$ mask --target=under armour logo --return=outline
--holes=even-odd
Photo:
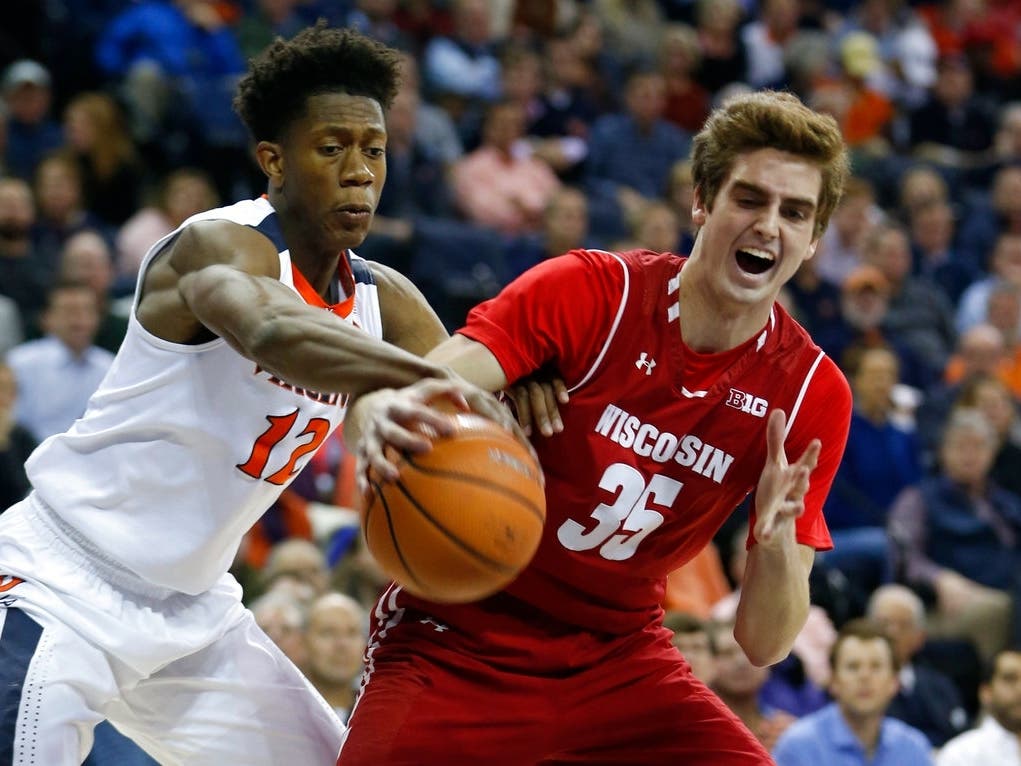
[[[656,366],[656,361],[648,356],[647,352],[642,352],[639,358],[635,363],[636,368],[640,370],[644,368],[646,375],[651,375],[654,367]]]
[[[418,621],[421,624],[430,624],[434,626],[434,632],[443,632],[450,629],[447,626],[436,622],[430,618],[425,618]]]

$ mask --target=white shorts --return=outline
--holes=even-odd
[[[94,555],[86,554],[42,503],[32,496],[0,515],[0,763],[21,766],[62,766],[81,763],[91,749],[93,727],[105,717],[164,766],[271,766],[335,766],[344,725],[293,664],[258,627],[240,601],[241,587],[227,574],[210,591],[194,596],[154,587]]]

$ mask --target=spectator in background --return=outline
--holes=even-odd
[[[945,54],[939,60],[937,66],[937,78],[928,98],[923,104],[911,112],[909,118],[910,145],[916,153],[931,157],[951,166],[958,166],[975,154],[987,151],[991,147],[995,131],[995,118],[975,94],[973,73],[966,58],[959,54]]]
[[[1004,164],[1009,164],[1021,161],[1021,102],[1015,101],[1004,104],[1000,109],[998,127],[994,139],[993,150],[997,161]]]
[[[915,164],[908,167],[901,175],[897,183],[896,216],[902,224],[909,225],[918,210],[932,203],[947,203],[949,199],[949,189],[944,176],[929,164]]]
[[[602,230],[613,226],[614,221],[600,222],[599,235],[619,234],[624,221],[640,207],[645,200],[659,198],[665,193],[670,171],[674,163],[687,157],[691,141],[690,136],[663,118],[666,102],[666,86],[662,74],[652,70],[639,70],[628,77],[624,92],[626,110],[621,113],[606,114],[596,120],[591,130],[586,168],[586,183],[590,201],[611,216],[616,212],[619,219],[616,232]]]
[[[672,643],[681,653],[690,666],[693,676],[707,686],[712,684],[716,674],[715,651],[712,632],[707,622],[689,613],[676,610],[667,610],[664,615],[663,626],[673,632]]]
[[[990,194],[979,194],[970,206],[960,228],[959,239],[960,249],[973,265],[982,270],[988,270],[996,242],[1001,235],[1021,236],[1021,164],[1010,164],[998,169],[992,179]]]
[[[413,96],[408,103],[415,104],[412,127],[414,142],[419,149],[438,159],[447,168],[464,154],[464,147],[455,125],[447,112],[423,97],[420,73],[418,62],[411,54],[401,54],[401,69],[400,96]]]
[[[903,489],[916,483],[921,477],[919,453],[914,431],[896,420],[893,393],[899,379],[899,364],[894,352],[883,348],[871,348],[862,351],[847,369],[852,387],[854,406],[847,445],[825,507],[825,513],[834,543],[834,549],[821,555],[822,562],[838,569],[867,592],[894,579],[892,552],[886,532],[887,516],[891,504]]]
[[[660,4],[655,0],[595,0],[591,4],[594,15],[602,25],[606,49],[623,68],[628,69],[638,66],[646,67],[653,63],[651,56],[661,45],[666,19]]]
[[[352,28],[394,49],[408,50],[412,42],[397,23],[395,17],[398,5],[397,0],[353,0],[354,8],[347,12],[345,23],[338,25]]]
[[[153,203],[142,207],[123,224],[116,237],[116,268],[121,287],[120,292],[133,293],[140,264],[145,254],[155,242],[173,231],[193,214],[218,206],[219,198],[212,180],[203,170],[192,167],[182,167],[168,174],[162,181]]]
[[[507,100],[492,104],[487,110],[483,125],[483,138],[481,146],[458,160],[451,169],[451,185],[456,206],[472,222],[511,236],[537,231],[541,222],[541,216],[552,195],[560,186],[560,181],[547,163],[532,154],[524,135],[525,115],[521,105]]]
[[[673,207],[660,199],[646,201],[629,216],[630,236],[626,239],[613,244],[612,249],[618,251],[634,249],[643,249],[658,252],[680,252],[679,248],[682,232],[678,217]]]
[[[36,254],[48,282],[52,282],[56,277],[59,267],[60,254],[67,240],[77,232],[87,229],[104,230],[102,222],[85,206],[82,173],[77,160],[66,150],[44,157],[37,169],[34,187],[38,214],[34,232]]]
[[[780,735],[797,719],[789,713],[763,704],[759,695],[770,676],[770,668],[753,665],[734,637],[732,622],[717,622],[709,625],[715,654],[715,673],[711,687],[731,711],[735,713],[764,747],[771,752]]]
[[[888,96],[874,85],[875,78],[882,72],[883,65],[878,40],[866,31],[849,33],[842,41],[840,47],[840,66],[844,76],[839,87],[839,119],[847,144],[854,150],[873,156],[886,156],[890,150],[890,133],[895,114],[894,105]]]
[[[940,445],[938,473],[922,479],[916,486],[905,489],[894,502],[889,515],[889,533],[902,549],[905,583],[935,593],[936,601],[929,625],[933,637],[963,638],[971,641],[985,661],[1006,645],[1009,636],[1012,601],[1011,591],[1021,564],[1021,548],[1017,545],[1021,528],[1021,498],[998,487],[989,477],[998,444],[998,436],[980,411],[961,408],[951,411]]]
[[[971,283],[961,295],[955,319],[958,332],[963,332],[987,319],[990,295],[999,283],[1006,283],[1021,289],[1021,234],[1003,233],[996,238],[989,262],[989,276]],[[1021,311],[1018,316],[1018,329],[1021,330]]]
[[[58,274],[58,280],[85,284],[95,292],[100,312],[100,322],[93,341],[94,345],[115,353],[119,348],[127,330],[128,320],[126,313],[114,313],[111,303],[111,291],[114,280],[113,260],[109,244],[97,231],[85,229],[72,236],[67,240],[61,253]]]
[[[30,186],[25,180],[11,177],[0,177],[0,294],[14,301],[17,307],[22,329],[34,320],[45,304],[49,275],[41,264],[32,238],[36,217],[36,209]]]
[[[664,118],[686,132],[693,135],[699,131],[709,113],[710,103],[710,94],[695,78],[702,57],[696,30],[687,24],[670,24],[665,28],[659,54],[659,69],[664,78],[666,89],[666,105],[664,109]]]
[[[458,127],[462,139],[473,135],[477,130],[480,114],[485,105],[499,99],[501,89],[500,64],[492,31],[488,0],[453,0],[452,8],[454,30],[452,34],[435,36],[429,41],[422,55],[422,70],[427,97],[445,109]]]
[[[503,98],[518,103],[523,109],[526,116],[525,133],[534,154],[547,162],[556,173],[563,178],[574,177],[577,165],[586,157],[587,144],[583,135],[568,135],[566,124],[557,125],[557,120],[547,120],[548,103],[543,96],[545,89],[545,72],[541,55],[531,48],[521,45],[506,48],[501,58],[501,75]]]
[[[1021,417],[1019,413],[1017,400],[1005,383],[995,375],[974,375],[962,384],[954,407],[976,408],[983,413],[996,432],[998,444],[993,465],[990,471],[990,478],[1000,486],[1021,498]]]
[[[278,582],[285,581],[293,584],[293,589],[299,596],[302,603],[307,604],[327,591],[329,586],[330,572],[323,552],[312,540],[297,538],[289,538],[276,543],[271,550],[263,572],[263,589],[268,592],[278,587]]]
[[[17,400],[16,417],[40,442],[52,434],[63,432],[84,413],[87,404],[113,360],[113,353],[93,345],[99,322],[98,298],[92,288],[82,283],[58,283],[50,290],[47,307],[42,316],[41,324],[45,337],[18,345],[9,351],[6,358],[17,379],[19,395]]]
[[[108,94],[99,92],[85,92],[74,97],[64,111],[64,128],[67,145],[78,161],[82,179],[84,206],[108,226],[119,226],[138,210],[144,173],[128,130],[125,118],[118,104]]]
[[[952,679],[932,667],[914,662],[915,657],[926,642],[926,617],[924,604],[919,596],[907,587],[897,584],[880,586],[869,599],[865,615],[891,637],[898,665],[899,690],[887,710],[887,715],[902,721],[925,734],[933,748],[939,748],[948,740],[963,731],[968,726],[968,716],[963,704],[960,693]]]
[[[309,607],[305,632],[306,658],[305,670],[307,678],[345,723],[354,704],[357,683],[363,668],[362,658],[367,635],[368,617],[366,610],[350,596],[335,592],[328,592],[315,599]]]
[[[542,97],[545,109],[544,114],[532,126],[533,133],[540,136],[561,136],[572,137],[587,144],[587,138],[590,126],[598,114],[597,102],[598,92],[595,84],[596,78],[588,64],[579,52],[572,36],[566,32],[545,41],[543,67],[545,74],[545,89]],[[570,176],[573,181],[577,170]]]
[[[1000,331],[1004,339],[1009,373],[1003,378],[1014,390],[1017,386],[1018,377],[1021,373],[1021,333],[1018,328],[1019,316],[1021,316],[1021,287],[1002,281],[996,284],[990,294],[985,320]]]
[[[840,301],[840,314],[837,320],[817,330],[815,337],[818,344],[847,371],[853,367],[856,356],[865,350],[875,348],[885,348],[893,351],[897,357],[901,382],[920,391],[925,389],[930,382],[932,373],[914,351],[884,329],[890,301],[890,286],[883,274],[873,265],[861,265],[848,275],[841,286]]]
[[[748,64],[748,52],[739,30],[744,15],[740,0],[697,0],[695,16],[702,56],[697,75],[698,80],[706,90],[712,94],[718,93],[732,83],[745,81]]]
[[[956,305],[965,289],[977,278],[978,273],[968,253],[961,250],[955,243],[957,223],[953,208],[946,201],[931,201],[913,208],[909,223],[916,274],[928,279],[940,287],[951,302]]]
[[[818,259],[814,258],[803,262],[792,279],[786,286],[797,314],[798,321],[817,339],[828,332],[832,334],[842,324],[841,313],[841,288],[823,278],[818,271],[817,265]]]
[[[277,37],[290,39],[308,24],[298,11],[299,7],[306,4],[301,0],[255,0],[250,11],[242,15],[234,29],[240,51],[244,59],[248,60],[259,53]]]
[[[305,639],[307,603],[287,587],[272,588],[253,600],[250,593],[246,592],[245,596],[257,624],[270,638],[277,647],[299,668],[305,668],[307,664],[307,651]]]
[[[248,170],[247,135],[231,105],[234,85],[244,71],[246,63],[233,32],[214,0],[145,0],[125,7],[107,23],[96,42],[96,59],[104,75],[117,87],[127,106],[133,134],[140,143],[146,162],[158,172],[165,172],[189,159],[200,161],[217,181],[219,189],[225,193],[239,165]]]
[[[759,3],[758,18],[751,21],[742,28],[741,35],[748,57],[748,67],[745,80],[754,89],[782,87],[785,79],[784,50],[798,32],[799,4],[796,0],[764,0]]]
[[[515,240],[508,245],[506,260],[508,278],[512,279],[543,260],[561,255],[571,250],[587,246],[589,225],[588,202],[584,194],[578,188],[563,186],[552,194],[544,212],[542,228],[539,233]]]
[[[912,256],[909,237],[905,228],[891,220],[877,225],[864,240],[862,252],[863,260],[879,269],[890,285],[890,299],[883,325],[884,330],[910,348],[925,365],[935,380],[947,364],[956,340],[956,334],[951,317],[953,309],[948,299],[936,285],[923,277],[917,277],[912,274]]]
[[[816,258],[817,263],[815,267],[820,277],[836,285],[841,285],[852,271],[863,263],[862,252],[864,243],[872,228],[882,220],[882,211],[876,204],[875,190],[871,183],[863,178],[853,176],[849,179],[843,196],[834,214],[832,224],[822,238]]]
[[[41,63],[27,59],[21,59],[9,65],[0,81],[0,88],[8,114],[6,129],[6,152],[2,161],[7,171],[20,178],[30,180],[43,156],[61,146],[64,140],[59,124],[50,117],[52,98],[52,85],[50,73]]]
[[[23,464],[37,445],[37,441],[29,431],[17,421],[15,410],[18,388],[14,373],[8,365],[0,362],[0,500],[8,500],[11,504],[25,497],[30,487]]]
[[[842,627],[831,654],[832,677],[830,691],[834,701],[826,707],[797,721],[784,732],[773,751],[777,766],[817,766],[835,764],[862,766],[928,766],[932,763],[929,743],[921,732],[895,719],[886,716],[886,711],[898,688],[898,665],[893,644],[887,635],[867,621],[853,620]]]
[[[1007,386],[1015,397],[1021,397],[1021,350],[1014,318],[1021,310],[1019,303],[1019,288],[1005,282],[1000,282],[993,287],[985,321],[975,325],[960,336],[971,340],[962,343],[958,352],[949,360],[944,376],[945,382],[951,387],[958,386],[978,372],[982,372],[995,375]]]
[[[927,468],[933,464],[943,426],[952,407],[960,394],[963,383],[973,378],[986,375],[995,375],[1011,387],[1010,381],[1015,377],[1003,334],[993,325],[982,323],[961,334],[954,353],[949,361],[942,380],[936,382],[927,392],[916,412],[917,429],[923,457],[923,463]],[[1017,382],[1021,387],[1021,369],[1018,369]],[[1021,388],[1017,388],[1015,395],[1021,395]]]
[[[1021,651],[1015,647],[1005,649],[998,653],[989,665],[990,670],[985,681],[980,688],[980,698],[986,714],[979,728],[964,733],[948,742],[939,753],[936,760],[937,766],[975,766],[979,764],[993,766],[1021,766]]]

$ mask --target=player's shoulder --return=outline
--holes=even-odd
[[[269,225],[270,220],[276,220],[276,213],[266,197],[259,197],[258,198],[239,201],[232,204],[199,212],[189,217],[181,224],[182,228],[201,221],[227,221],[256,228]]]
[[[619,284],[640,284],[650,282],[658,283],[678,272],[683,261],[681,257],[671,253],[663,253],[646,250],[612,251],[597,249],[579,249],[569,251],[562,256],[548,261],[550,267],[562,271],[565,276],[570,275]]]

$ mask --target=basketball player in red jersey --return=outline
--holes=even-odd
[[[809,611],[808,577],[815,552],[832,546],[821,510],[846,441],[851,407],[850,391],[840,372],[775,300],[782,286],[814,251],[841,193],[848,166],[839,128],[831,118],[812,112],[790,94],[763,92],[735,98],[713,114],[693,143],[694,219],[700,230],[688,259],[670,253],[575,251],[537,266],[471,313],[464,328],[429,356],[494,391],[538,369],[555,366],[571,390],[560,433],[533,442],[545,470],[548,513],[542,544],[530,566],[504,591],[479,603],[452,606],[429,603],[392,586],[377,605],[363,685],[338,762],[342,766],[494,763],[506,766],[541,764],[767,764],[773,761],[736,717],[694,677],[660,622],[665,576],[700,551],[744,497],[753,493],[749,554],[735,626],[736,638],[755,665],[769,665],[786,656]],[[429,398],[433,382],[364,396],[353,409],[349,435],[360,428],[359,455],[379,471],[388,470],[381,445],[413,443],[417,437],[396,425],[402,412]]]

